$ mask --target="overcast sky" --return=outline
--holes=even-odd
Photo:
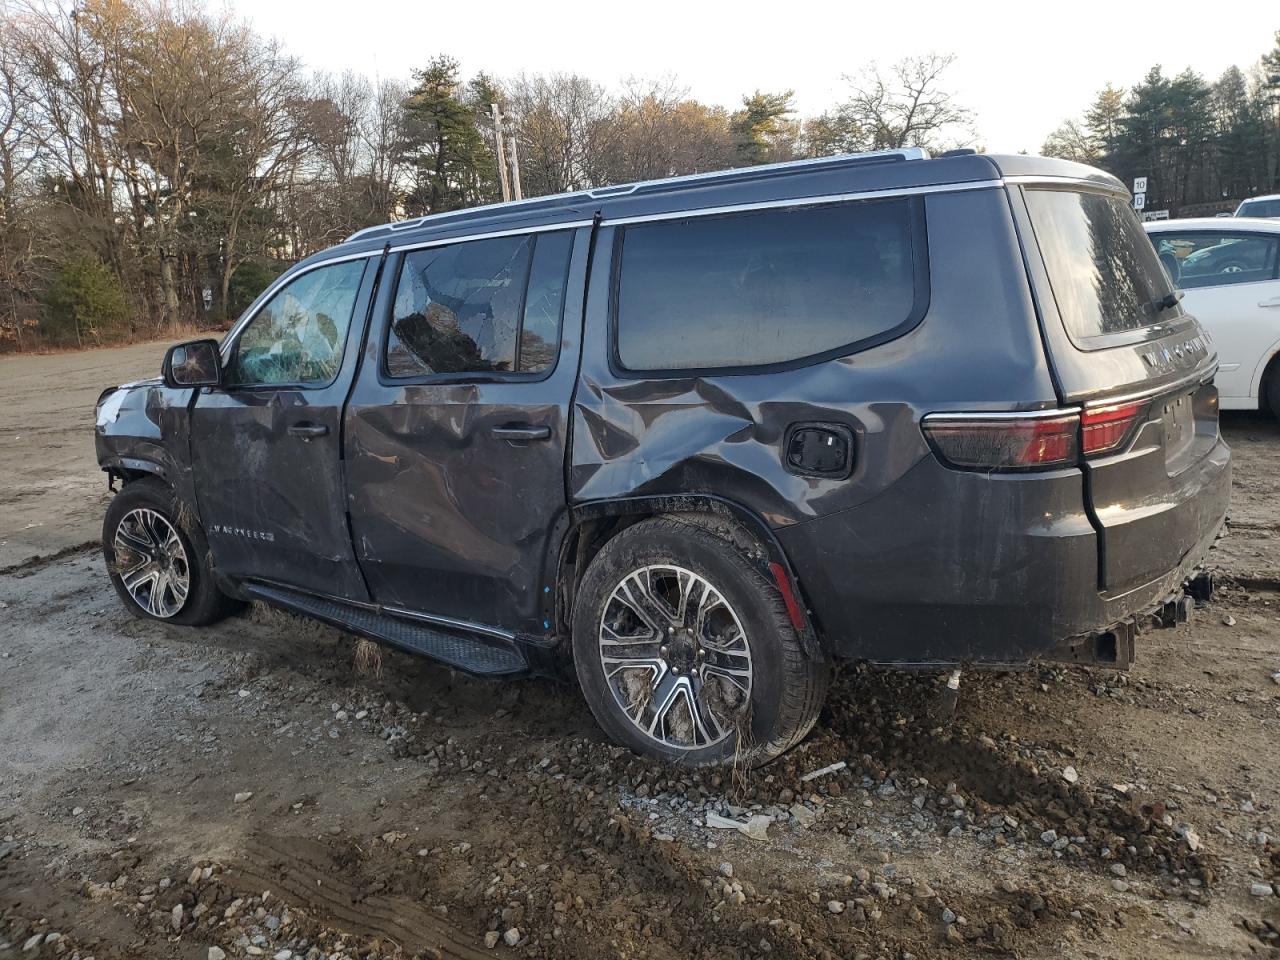
[[[947,81],[961,103],[974,110],[979,142],[992,152],[1037,151],[1046,134],[1066,118],[1078,116],[1105,82],[1130,87],[1156,62],[1172,75],[1189,65],[1211,80],[1232,64],[1248,68],[1271,46],[1280,21],[1278,0],[1144,2],[1077,0],[1069,4],[979,4],[952,2],[839,2],[736,0],[732,3],[542,0],[538,2],[407,0],[231,0],[233,8],[313,67],[333,71],[352,69],[374,76],[405,78],[434,54],[447,53],[460,60],[465,76],[482,69],[497,76],[527,72],[574,71],[611,86],[630,76],[657,77],[673,74],[700,100],[733,108],[750,89],[794,90],[801,115],[816,114],[844,97],[844,78],[874,60],[886,65],[904,56],[934,51],[957,56]],[[1053,5],[1053,16],[1036,11]]]

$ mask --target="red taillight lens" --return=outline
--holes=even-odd
[[[1094,456],[1114,451],[1125,444],[1147,409],[1147,403],[1131,403],[1087,409],[1081,415],[1082,448],[1085,456]]]
[[[1045,468],[1073,463],[1076,459],[1079,420],[1075,414],[1033,417],[993,417],[980,414],[926,416],[922,423],[925,435],[938,455],[949,465],[965,469],[994,471]]]

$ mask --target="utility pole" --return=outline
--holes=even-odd
[[[502,197],[504,202],[511,200],[511,190],[508,178],[504,145],[504,140],[502,132],[502,116],[497,103],[491,103],[491,113],[494,124],[495,147]]]
[[[518,200],[523,199],[518,155],[517,150],[517,139],[513,136],[510,141],[510,155],[512,179],[513,199]]]

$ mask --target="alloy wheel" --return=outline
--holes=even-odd
[[[148,508],[136,508],[123,516],[117,526],[113,540],[114,569],[130,596],[139,607],[152,616],[162,619],[172,618],[182,610],[190,589],[190,568],[186,551],[174,525],[160,513]]]
[[[618,707],[643,734],[666,747],[689,750],[714,746],[747,724],[753,675],[750,649],[740,618],[720,591],[703,576],[675,565],[649,565],[630,572],[616,585],[605,604],[598,630],[600,659],[605,679]]]

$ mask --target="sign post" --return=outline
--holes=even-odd
[[[1145,197],[1148,185],[1148,177],[1135,177],[1133,181],[1133,206],[1135,210],[1142,211],[1145,206]]]

